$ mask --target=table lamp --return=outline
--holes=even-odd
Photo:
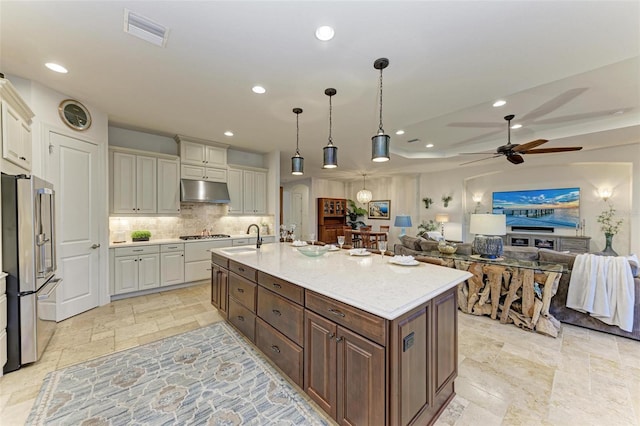
[[[412,225],[411,217],[408,215],[397,215],[395,219],[394,226],[397,227],[402,227],[401,232],[399,236],[401,237],[405,235],[406,235],[405,228],[407,227],[411,227]]]
[[[484,214],[472,214],[470,222],[470,233],[475,234],[473,246],[474,251],[482,258],[489,259],[495,259],[501,256],[503,252],[503,241],[501,236],[506,234],[506,215]]]
[[[441,233],[443,236],[444,238],[444,224],[449,222],[449,215],[444,213],[440,213],[442,214],[436,214],[435,218],[435,222],[440,223],[441,225]]]

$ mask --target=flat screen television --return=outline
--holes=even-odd
[[[493,192],[492,201],[492,209],[494,214],[506,214],[507,226],[526,227],[544,227],[548,228],[563,227],[570,227],[575,228],[580,222],[579,202],[580,198],[580,188],[560,188],[556,189],[544,189],[515,191]]]

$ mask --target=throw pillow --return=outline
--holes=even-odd
[[[421,249],[421,250],[426,252],[433,251],[437,251],[438,249],[438,242],[436,241],[429,240],[425,239],[421,239],[420,243]]]
[[[411,249],[420,251],[421,249],[420,242],[420,238],[416,237],[412,237],[407,235],[403,235],[400,239],[403,245],[406,247]]]

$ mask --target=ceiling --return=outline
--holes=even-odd
[[[481,156],[457,155],[462,152],[490,151],[507,142],[506,114],[514,114],[523,127],[512,132],[512,142],[521,143],[540,138],[551,140],[545,147],[580,145],[590,149],[640,141],[640,1],[508,1],[456,2],[354,1],[324,2],[293,1],[125,2],[106,1],[62,2],[0,1],[0,71],[36,81],[107,112],[111,125],[166,135],[182,134],[261,152],[281,150],[282,181],[291,180],[289,159],[295,151],[296,134],[294,106],[305,110],[300,116],[300,151],[305,160],[305,176],[356,180],[365,171],[370,177],[450,168]],[[383,76],[383,124],[392,141],[391,162],[372,164],[370,138],[378,132],[379,72],[372,67],[375,59],[386,56],[391,61]],[[125,7],[169,28],[167,47],[160,48],[123,32]],[[339,168],[321,170],[322,147],[327,144],[329,100],[323,91],[331,86],[338,91],[333,98],[333,141],[338,148]],[[323,43],[313,36],[318,25],[333,25],[336,34],[333,40]],[[43,67],[49,61],[64,65],[70,73],[56,74]],[[258,96],[250,90],[258,83],[268,91]],[[514,168],[501,158],[484,162]],[[502,108],[491,107],[497,98],[508,101]],[[227,129],[235,132],[233,138],[222,135]]]

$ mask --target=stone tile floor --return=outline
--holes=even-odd
[[[511,325],[503,325],[486,317],[478,317],[459,313],[459,375],[456,381],[456,396],[436,424],[447,425],[640,425],[640,342],[566,325],[557,339],[525,332]],[[210,303],[209,285],[200,285],[113,302],[61,322],[43,357],[39,362],[0,378],[0,425],[24,425],[44,378],[48,372],[104,355],[184,332],[222,320]]]

